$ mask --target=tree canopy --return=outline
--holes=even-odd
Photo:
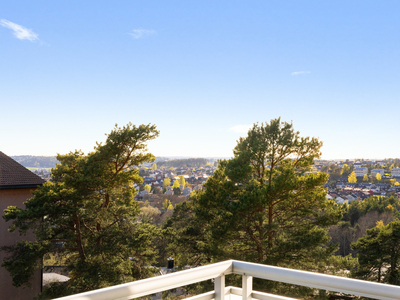
[[[343,164],[341,172],[343,176],[348,176],[352,171],[353,170],[353,166],[352,165],[350,166],[346,164]]]
[[[61,257],[71,279],[66,283],[57,283],[57,287],[48,291],[52,297],[85,291],[147,277],[152,271],[144,267],[154,262],[156,255],[153,239],[159,233],[154,225],[137,222],[139,207],[134,198],[136,191],[133,183],[141,184],[142,180],[135,166],[154,161],[154,156],[147,152],[147,142],[157,137],[159,133],[153,124],[136,126],[130,123],[121,128],[116,125],[107,138],[105,144],[97,143],[95,150],[86,155],[80,151],[71,152],[65,155],[58,155],[57,159],[60,163],[52,171],[52,179],[34,192],[34,196],[25,203],[25,209],[10,207],[6,208],[4,217],[6,221],[11,221],[11,231],[17,230],[22,234],[32,229],[37,239],[33,242],[22,241],[11,247],[1,247],[10,254],[4,261],[3,265],[10,273],[16,286],[27,284],[35,269],[39,268],[43,256]]]
[[[181,195],[181,189],[178,187],[174,187],[173,189],[174,195],[178,195],[177,196]]]
[[[179,188],[180,187],[180,183],[178,179],[176,180],[175,180],[172,186],[172,188]]]
[[[357,178],[355,172],[353,171],[348,177],[348,182],[351,183],[357,183]]]
[[[164,178],[163,183],[163,187],[165,187],[170,186],[171,182],[170,178]]]
[[[377,181],[381,181],[382,178],[380,173],[376,173],[376,179]]]
[[[399,285],[400,283],[400,221],[397,220],[392,222],[385,226],[381,222],[377,227],[367,230],[367,235],[361,238],[356,242],[352,244],[352,248],[358,252],[359,264],[359,268],[353,271],[353,276],[358,278]]]
[[[283,266],[289,263],[303,267],[312,261],[322,260],[332,253],[335,247],[325,245],[329,240],[327,233],[328,226],[337,222],[342,215],[334,202],[326,200],[326,192],[323,187],[329,177],[326,173],[310,173],[314,159],[319,158],[322,142],[315,138],[300,137],[299,132],[294,131],[292,124],[275,119],[268,123],[256,124],[250,129],[246,138],[240,138],[234,150],[234,159],[220,161],[216,171],[205,184],[205,190],[195,193],[191,202],[184,204],[184,209],[176,208],[174,219],[169,225],[181,234],[173,247],[184,247],[179,243],[185,243],[187,250],[187,257],[203,262],[231,258]],[[183,219],[187,220],[186,229],[180,227]],[[197,252],[197,255],[189,253],[190,249]],[[194,215],[190,218],[186,217],[189,212]],[[177,214],[184,213],[182,217]],[[195,243],[189,246],[189,242]]]
[[[162,204],[162,208],[165,209],[173,209],[173,205],[172,205],[170,200],[169,199],[165,199]]]
[[[152,191],[151,190],[151,186],[147,184],[142,188],[148,192]]]
[[[185,179],[183,175],[182,175],[177,176],[179,177],[179,185],[183,187],[181,188],[185,188],[186,183]]]

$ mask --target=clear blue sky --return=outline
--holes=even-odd
[[[301,135],[319,137],[324,143],[323,158],[379,158],[400,157],[399,119],[400,103],[400,1],[124,1],[26,1],[0,1],[0,150],[9,155],[53,155],[79,149],[90,152],[97,141],[104,141],[104,134],[110,132],[116,123],[155,123],[160,131],[160,137],[148,146],[156,156],[192,156],[197,157],[230,156],[237,140],[252,123],[268,121],[279,116],[286,121],[292,122]]]

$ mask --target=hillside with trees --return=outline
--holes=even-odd
[[[18,156],[11,156],[14,160],[18,162],[25,167],[32,168],[54,168],[59,161],[57,160],[56,156],[37,156],[25,155],[22,155]]]
[[[186,167],[203,167],[209,164],[208,160],[204,158],[190,158],[186,159],[177,159],[161,161],[157,162],[157,166],[160,167],[170,168],[171,167],[177,168]]]

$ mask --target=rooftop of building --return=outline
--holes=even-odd
[[[45,181],[37,175],[32,172],[2,152],[0,150],[0,189],[28,188],[33,188],[43,184]]]

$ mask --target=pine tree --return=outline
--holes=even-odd
[[[234,152],[234,159],[220,161],[217,169],[213,176],[206,182],[204,191],[200,191],[192,196],[193,200],[184,204],[187,209],[183,210],[177,205],[174,218],[178,222],[169,224],[175,231],[186,234],[173,242],[175,249],[183,249],[181,243],[186,241],[186,253],[179,255],[203,260],[207,262],[230,258],[283,266],[288,265],[306,268],[310,264],[322,263],[336,248],[331,246],[325,247],[328,241],[327,228],[339,221],[341,214],[334,201],[326,201],[326,191],[322,188],[328,178],[327,174],[310,172],[315,159],[319,158],[322,143],[315,138],[303,137],[293,130],[293,125],[276,119],[267,124],[254,125],[246,138],[240,138]],[[193,212],[193,217],[187,218],[188,209]],[[191,249],[202,253],[188,253]],[[188,219],[187,225],[181,220]],[[190,246],[188,241],[196,243]],[[182,212],[186,216],[178,216]],[[186,230],[180,227],[187,226]]]
[[[147,152],[147,142],[157,137],[159,133],[154,125],[141,125],[137,127],[129,123],[126,127],[117,127],[108,135],[105,144],[98,143],[94,151],[86,155],[79,151],[57,156],[59,163],[52,171],[52,179],[34,192],[34,196],[25,203],[26,208],[8,207],[5,211],[4,218],[11,223],[11,231],[18,231],[23,234],[28,230],[32,230],[37,238],[34,242],[22,241],[13,246],[1,248],[9,254],[5,259],[3,265],[11,274],[15,287],[27,284],[35,269],[39,269],[42,258],[50,255],[61,258],[71,280],[66,285],[60,283],[44,293],[53,298],[57,296],[81,292],[143,278],[153,274],[146,267],[154,261],[157,255],[153,240],[158,234],[158,229],[154,225],[138,223],[139,206],[134,197],[136,192],[134,184],[142,184],[142,179],[134,167],[154,160],[154,156]]]
[[[361,238],[351,245],[353,249],[358,252],[359,267],[352,271],[352,276],[357,278],[398,285],[400,285],[400,221],[394,221],[385,226],[381,226],[384,224],[376,224],[380,225],[367,231],[367,235]]]

